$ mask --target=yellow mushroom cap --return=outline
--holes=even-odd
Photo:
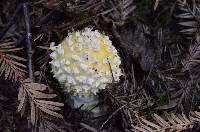
[[[71,92],[79,96],[91,96],[95,95],[101,89],[105,89],[107,83],[111,83],[114,78],[114,81],[119,81],[119,78],[122,74],[121,70],[119,66],[121,63],[120,57],[118,55],[117,51],[113,45],[112,46],[112,41],[109,40],[109,37],[103,34],[96,30],[94,31],[90,28],[85,28],[84,30],[70,33],[68,35],[58,46],[54,46],[54,43],[51,43],[50,48],[53,52],[49,55],[53,60],[50,62],[54,76],[59,82],[67,87],[67,91]]]

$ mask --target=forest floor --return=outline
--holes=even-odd
[[[199,83],[200,71],[200,36],[199,32],[200,18],[200,2],[197,0],[95,0],[35,0],[31,1],[15,0],[0,0],[0,73],[1,77],[0,82],[0,132],[25,132],[29,131],[42,132],[56,131],[85,132],[94,132],[101,131],[105,132],[160,131],[200,131],[200,89]],[[99,94],[104,103],[110,106],[108,114],[96,121],[91,119],[88,113],[79,109],[71,109],[66,96],[62,91],[61,87],[51,73],[50,60],[49,53],[52,52],[48,49],[51,42],[58,44],[66,37],[69,32],[80,30],[89,27],[104,33],[109,37],[119,53],[122,60],[121,66],[123,70],[124,74],[117,83],[109,84],[106,89],[101,91]]]

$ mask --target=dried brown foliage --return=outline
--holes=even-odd
[[[152,117],[154,120],[154,122],[149,121],[141,117],[138,117],[137,126],[133,126],[134,128],[133,130],[138,132],[155,131],[159,132],[162,131],[179,132],[185,130],[192,129],[195,123],[199,123],[200,121],[200,112],[194,111],[196,112],[192,112],[190,116],[188,117],[184,114],[180,114],[176,115],[172,113],[170,114],[166,112],[165,113],[165,118],[163,118],[155,113]]]
[[[67,25],[65,25],[65,27],[72,28],[78,27],[88,22],[89,21],[95,21],[96,24],[100,22],[103,16],[106,21],[110,20],[114,22],[115,24],[119,25],[123,25],[134,15],[134,11],[136,7],[134,1],[135,0],[103,0],[105,1],[99,0],[87,0],[67,1],[69,0],[63,1],[58,1],[54,0],[56,1],[42,1],[36,2],[37,4],[40,3],[49,8],[49,5],[51,8],[58,9],[62,12],[69,13],[70,13],[74,16],[72,22]],[[61,6],[65,8],[60,8]],[[73,25],[70,24],[74,23],[73,24]],[[60,3],[62,4],[57,4]]]
[[[11,37],[5,37],[4,39],[0,40],[0,73],[1,77],[3,75],[6,80],[10,80],[14,82],[18,82],[16,81],[23,79],[26,75],[26,65],[24,65],[24,61],[25,63],[26,61],[27,60],[14,54],[15,53],[23,49],[24,48],[17,48],[13,45],[16,44],[12,41]]]
[[[190,38],[195,36],[195,35],[199,30],[199,23],[200,25],[199,20],[200,20],[199,17],[200,12],[199,9],[199,5],[195,0],[191,2],[193,2],[192,9],[191,6],[186,2],[188,1],[183,1],[179,0],[178,2],[179,8],[180,9],[182,13],[176,16],[182,21],[178,23],[179,25],[183,26],[183,28],[180,32],[188,36],[189,39],[192,39]]]
[[[200,69],[200,40],[199,36],[200,38],[199,34],[197,34],[196,39],[194,42],[194,44],[190,46],[189,53],[189,54],[186,61],[185,60],[184,70],[187,70],[191,72],[192,73],[198,73]]]
[[[133,16],[134,10],[137,7],[134,4],[134,0],[116,0],[110,1],[108,0],[106,4],[105,2],[105,6],[107,5],[112,11],[108,14],[107,18],[112,19],[114,22],[115,23],[118,25],[122,25],[131,17],[129,16]]]
[[[65,104],[54,101],[50,101],[58,95],[54,94],[50,94],[45,92],[46,91],[48,91],[48,86],[47,86],[43,84],[30,82],[32,81],[29,79],[25,79],[27,80],[22,81],[18,96],[19,104],[18,108],[18,112],[19,112],[23,115],[27,107],[27,104],[30,104],[30,118],[32,124],[34,125],[38,123],[40,112],[51,115],[51,116],[63,119],[63,116],[57,111],[60,111],[62,106]]]

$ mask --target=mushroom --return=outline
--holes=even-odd
[[[60,83],[65,85],[69,92],[71,92],[75,95],[84,97],[89,96],[94,96],[101,89],[105,89],[106,84],[110,83],[114,80],[115,81],[119,81],[119,78],[122,74],[120,67],[121,62],[116,49],[112,44],[112,42],[109,37],[105,35],[100,33],[97,30],[93,31],[89,28],[83,29],[85,30],[69,33],[68,36],[57,46],[55,46],[54,43],[51,43],[50,48],[53,52],[49,55],[52,59],[51,63],[52,71],[54,74],[54,76]]]
[[[50,48],[53,52],[49,56],[53,59],[50,63],[55,78],[63,85],[64,85],[68,92],[73,94],[73,96],[83,98],[89,98],[96,97],[100,89],[105,89],[106,85],[114,81],[119,81],[119,77],[123,74],[120,68],[121,61],[117,51],[113,45],[109,37],[101,33],[97,30],[94,31],[90,28],[85,28],[84,30],[73,32],[68,34],[68,35],[59,45],[55,46],[55,43],[51,43]]]

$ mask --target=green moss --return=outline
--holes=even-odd
[[[152,1],[148,0],[141,0],[137,5],[138,13],[143,16],[143,15],[148,14],[152,11],[149,10],[153,9],[153,5]]]
[[[145,7],[143,8],[150,7],[152,5],[152,1],[148,0],[141,0],[140,5],[141,3],[141,6]]]
[[[158,102],[159,105],[162,105],[168,103],[169,97],[170,96],[166,93],[157,92],[156,95],[159,99]]]

